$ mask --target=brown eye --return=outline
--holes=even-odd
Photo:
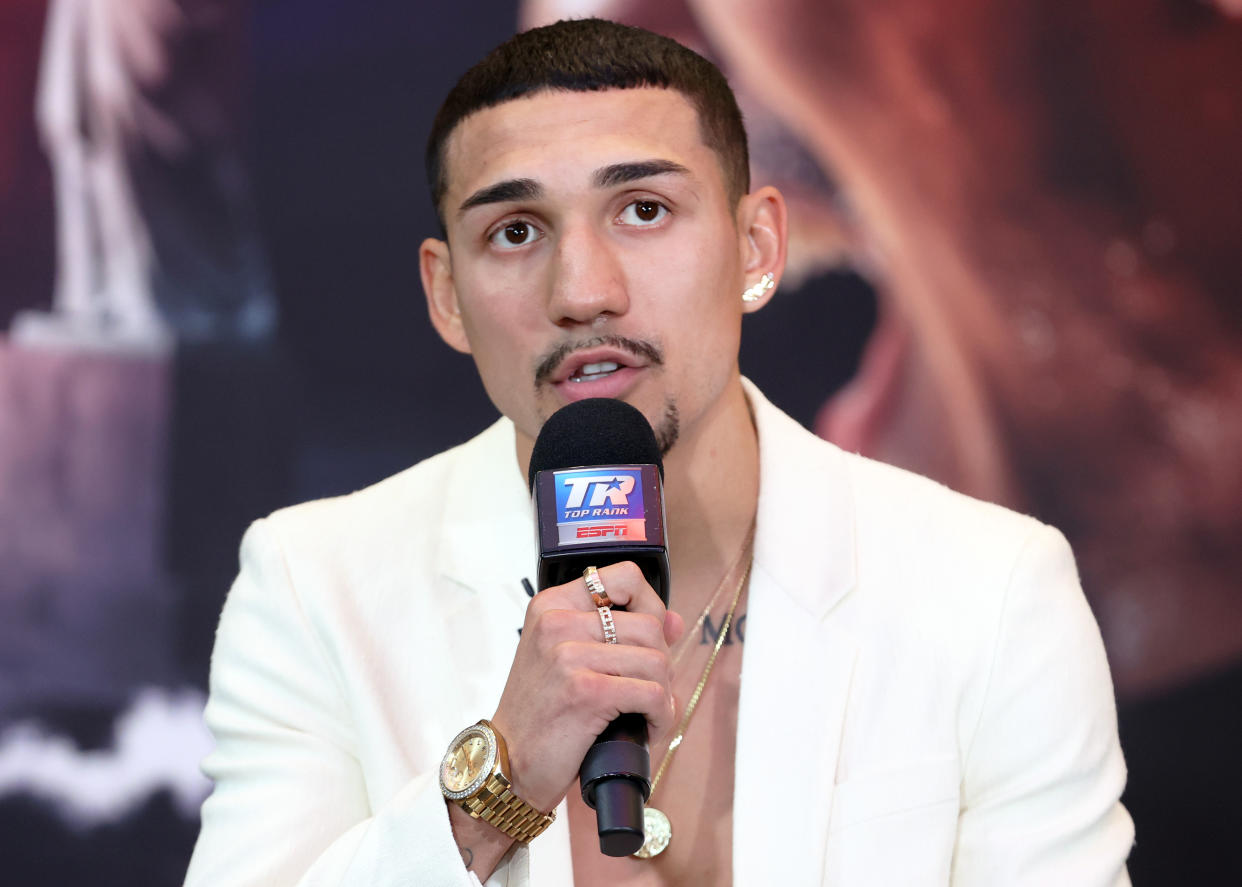
[[[652,201],[640,201],[635,206],[636,216],[643,221],[654,221],[659,213],[660,205]]]
[[[494,229],[488,238],[493,246],[500,249],[510,249],[530,244],[539,239],[543,232],[534,225],[524,220],[515,220],[507,222],[503,227]]]
[[[669,209],[662,203],[654,200],[644,199],[635,201],[625,207],[618,219],[623,224],[642,227],[660,222],[668,215]]]

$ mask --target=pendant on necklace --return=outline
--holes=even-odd
[[[671,824],[667,816],[662,811],[648,805],[644,812],[644,841],[641,847],[632,855],[638,858],[647,859],[658,855],[665,850],[671,841],[672,831]]]

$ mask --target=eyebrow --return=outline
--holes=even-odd
[[[664,174],[689,175],[691,171],[684,166],[671,160],[656,159],[656,160],[620,163],[607,166],[595,171],[593,178],[594,185],[600,189]]]
[[[462,213],[474,207],[488,204],[524,200],[535,200],[542,196],[543,189],[535,180],[527,178],[503,181],[476,191],[461,204],[458,213]]]

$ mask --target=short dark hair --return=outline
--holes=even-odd
[[[548,90],[583,92],[646,87],[670,88],[685,94],[697,111],[703,141],[719,158],[730,199],[734,203],[749,190],[749,163],[746,133],[736,99],[723,74],[714,64],[672,39],[638,28],[594,18],[561,21],[517,34],[491,52],[462,76],[444,101],[434,121],[425,154],[426,174],[437,214],[443,229],[442,201],[447,188],[444,146],[453,129],[470,114],[520,97]]]

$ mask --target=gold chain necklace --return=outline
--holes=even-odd
[[[715,644],[695,689],[687,704],[674,736],[667,749],[652,781],[649,797],[653,796],[660,781],[681,743],[731,626],[743,590],[751,570],[751,564],[747,564],[734,592],[730,606]],[[646,806],[644,817],[644,843],[632,856],[647,859],[658,855],[666,849],[671,840],[672,832],[671,822],[663,812],[652,806]],[[697,624],[703,623],[707,613],[706,609]],[[743,547],[743,553],[749,548],[749,544]],[[722,581],[720,588],[725,587]]]
[[[736,558],[729,566],[712,596],[697,618],[694,624],[679,643],[679,649],[674,652],[671,662],[672,667],[676,667],[694,645],[693,639],[699,635],[700,629],[726,587],[729,576],[733,575],[744,558],[750,553],[756,524],[752,521],[750,528]]]

